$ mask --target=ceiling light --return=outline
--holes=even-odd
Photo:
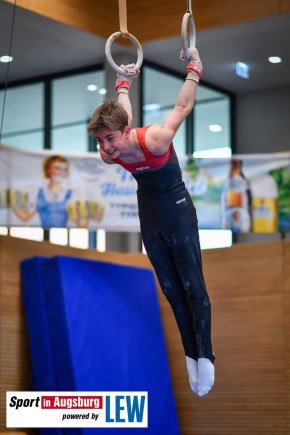
[[[89,91],[93,91],[92,92],[97,90],[98,88],[96,85],[92,84],[91,84],[87,86],[87,90]]]
[[[248,79],[249,77],[249,71],[250,69],[248,64],[241,62],[237,62],[236,65],[236,75],[240,76],[240,77]]]
[[[222,129],[221,125],[215,124],[211,124],[213,125],[209,125],[209,130],[213,132],[218,132],[222,131]]]
[[[108,91],[104,88],[102,88],[98,91],[100,95],[105,95],[107,92]]]
[[[7,63],[12,61],[13,59],[13,57],[5,55],[0,57],[0,62]]]
[[[268,61],[271,63],[281,63],[282,61],[282,59],[280,57],[276,56],[272,56],[268,58]]]

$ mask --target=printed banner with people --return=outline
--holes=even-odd
[[[103,163],[98,153],[58,153],[50,150],[28,151],[0,144],[0,226],[21,226],[42,227],[46,229],[57,227],[66,228],[87,228],[91,230],[104,229],[108,231],[140,231],[136,194],[137,184],[132,175],[119,165],[107,165]],[[186,156],[179,158],[185,184],[195,205],[200,229],[229,229],[235,232],[271,233],[290,230],[290,152],[288,153],[234,155],[230,158],[208,159],[196,159],[191,156]]]

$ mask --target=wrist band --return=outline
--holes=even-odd
[[[200,78],[202,74],[202,66],[198,65],[200,64],[194,63],[192,63],[192,62],[187,65],[187,72],[188,70],[195,71],[198,75]]]
[[[193,70],[189,69],[187,72],[187,75],[185,80],[192,80],[197,82],[198,84],[200,79],[200,78],[197,72]]]
[[[118,88],[123,87],[125,87],[129,89],[131,84],[130,83],[129,81],[125,80],[120,80],[116,82],[116,86],[115,89],[117,92]]]
[[[193,81],[197,83],[199,83],[199,80],[198,79],[188,78],[184,79],[186,80]]]

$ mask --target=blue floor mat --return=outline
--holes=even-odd
[[[56,384],[55,390],[64,391],[148,391],[148,409],[149,429],[63,429],[63,432],[71,435],[96,431],[100,434],[109,431],[114,433],[133,434],[137,433],[179,435],[178,422],[167,357],[156,288],[152,271],[148,269],[70,257],[54,257],[44,261],[37,259],[29,260],[40,262],[46,314],[48,323],[48,331],[43,331],[48,335]],[[24,281],[28,279],[27,270],[25,278],[25,261],[22,267]],[[36,328],[40,326],[36,323],[30,327]]]

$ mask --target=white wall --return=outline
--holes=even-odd
[[[237,134],[236,153],[264,153],[284,151],[290,151],[290,86],[286,87],[279,87],[268,90],[255,92],[237,96],[236,120]]]

